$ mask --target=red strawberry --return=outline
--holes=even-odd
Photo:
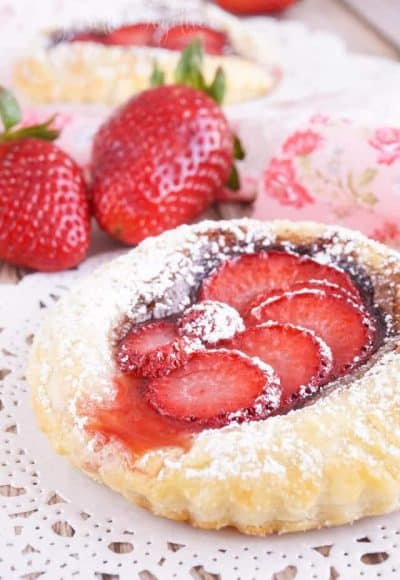
[[[119,46],[152,46],[154,43],[154,38],[156,33],[159,28],[158,24],[150,22],[142,22],[140,23],[125,25],[117,28],[113,30],[105,36],[104,41],[105,44]]]
[[[226,181],[230,173],[233,161],[233,138],[226,119],[220,109],[211,98],[201,92],[185,86],[162,86],[144,92],[134,97],[114,114],[100,129],[95,137],[92,160],[94,176],[93,202],[95,215],[101,227],[111,235],[129,244],[137,244],[145,238],[194,219],[211,203],[216,192]]]
[[[345,299],[349,299],[360,304],[363,304],[358,299],[347,290],[337,284],[336,284],[322,280],[308,280],[310,281],[296,283],[290,286],[287,291],[293,292],[298,291],[318,290],[322,290],[329,294],[342,295]],[[277,289],[275,290],[263,292],[256,296],[247,308],[247,311],[243,318],[246,318],[250,315],[251,311],[255,309],[266,301],[272,298],[279,297],[282,293],[282,289]]]
[[[188,351],[189,341],[179,336],[176,325],[171,321],[162,320],[147,323],[133,328],[118,345],[116,355],[117,362],[121,370],[126,373],[131,373],[143,377],[156,377],[167,373],[185,363],[188,357]]]
[[[206,53],[217,55],[222,55],[227,50],[229,43],[227,35],[220,31],[216,30],[204,25],[196,24],[178,24],[168,29],[160,39],[159,44],[160,47],[167,49],[180,51],[184,49],[196,39],[200,40]]]
[[[85,256],[88,248],[90,236],[90,215],[86,189],[81,169],[70,157],[55,145],[43,139],[51,140],[57,137],[58,133],[50,128],[50,122],[35,127],[13,128],[20,120],[21,115],[18,105],[12,95],[4,89],[0,89],[0,113],[6,130],[0,137],[0,258],[12,263],[43,271],[56,271],[76,266]]]
[[[259,294],[279,290],[286,290],[292,287],[295,283],[306,282],[310,280],[320,280],[339,285],[352,294],[355,298],[359,299],[359,292],[348,275],[344,272],[334,267],[321,264],[307,256],[301,256],[281,251],[262,251],[256,254],[245,255],[223,262],[211,276],[205,280],[200,292],[200,300],[215,300],[228,303],[242,313]]]
[[[297,0],[216,0],[221,7],[237,14],[252,14],[275,13],[283,10],[293,4]]]
[[[244,323],[237,311],[226,304],[218,302],[206,301],[199,304],[195,304],[184,313],[179,323],[179,333],[193,340],[199,340],[204,344],[209,346],[214,345],[223,340],[228,340],[234,337],[237,332],[244,330]]]
[[[325,341],[332,351],[333,361],[332,376],[337,377],[363,362],[370,355],[374,344],[375,328],[370,317],[360,305],[339,295],[316,289],[312,290],[302,290],[284,293],[280,296],[272,298],[253,309],[248,319],[249,323],[257,324],[271,320],[282,323],[288,323],[308,329],[314,332]]]
[[[92,167],[94,186],[93,198],[95,215],[101,227],[113,236],[129,244],[135,244],[147,237],[193,220],[209,205],[218,198],[218,192],[226,186],[233,190],[238,190],[237,201],[241,201],[240,181],[233,159],[244,159],[244,152],[239,139],[232,134],[225,116],[217,105],[223,101],[226,82],[222,69],[218,69],[211,84],[207,85],[201,70],[203,53],[200,41],[195,41],[183,51],[175,72],[176,86],[163,86],[165,75],[156,63],[151,80],[156,87],[133,98],[117,111],[100,129],[95,137],[92,156]]]
[[[321,279],[311,279],[304,282],[297,282],[292,285],[288,290],[292,291],[301,290],[322,290],[328,293],[338,294],[343,296],[345,299],[349,299],[355,302],[362,304],[362,301],[357,289],[353,286],[354,293],[350,292],[347,288],[339,285],[339,284],[331,282]]]
[[[106,35],[104,32],[96,30],[84,30],[84,31],[73,33],[69,35],[60,36],[60,41],[77,42],[90,42],[104,44],[106,39]]]
[[[106,34],[104,30],[93,28],[88,28],[79,30],[73,29],[57,29],[51,32],[49,36],[50,46],[53,47],[62,43],[86,42],[90,42],[103,44]]]
[[[287,324],[267,323],[249,329],[237,335],[229,344],[229,348],[237,349],[252,357],[257,357],[272,367],[280,378],[282,390],[282,402],[281,407],[285,407],[314,394],[319,388],[330,372],[332,367],[332,354],[326,344],[309,331]]]
[[[200,423],[209,427],[221,427],[231,422],[239,422],[265,419],[278,407],[280,399],[280,388],[279,381],[270,367],[261,367],[254,363],[249,357],[233,351],[218,350],[193,353],[186,365],[168,375],[154,380],[149,383],[146,394],[150,404],[161,414],[183,421]]]

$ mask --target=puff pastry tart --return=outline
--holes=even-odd
[[[57,452],[65,455],[80,469],[124,495],[127,499],[165,517],[186,521],[207,529],[231,525],[250,535],[294,531],[341,524],[364,516],[388,512],[400,506],[400,254],[352,231],[310,223],[271,222],[240,220],[184,226],[151,239],[97,271],[55,306],[37,335],[31,351],[28,374],[38,421]]]
[[[207,82],[211,82],[218,68],[222,65],[227,77],[226,104],[241,102],[265,96],[273,87],[279,77],[275,64],[272,66],[271,48],[263,37],[250,30],[236,19],[213,6],[204,5],[198,15],[199,23],[185,24],[178,22],[139,22],[118,26],[63,30],[50,32],[38,38],[29,55],[17,61],[14,72],[15,84],[30,98],[39,102],[93,102],[109,104],[119,104],[135,94],[149,87],[155,61],[165,75],[166,82],[173,82],[175,69],[179,58],[179,51],[196,38],[201,38],[206,54],[204,61],[204,75]]]

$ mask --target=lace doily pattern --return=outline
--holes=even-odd
[[[159,519],[144,511],[128,504],[116,494],[90,480],[75,470],[62,458],[55,455],[43,435],[38,432],[30,405],[30,396],[24,376],[27,352],[45,311],[81,277],[110,256],[103,256],[88,261],[76,271],[49,276],[37,275],[28,276],[17,286],[0,287],[0,431],[1,435],[0,460],[0,520],[3,532],[0,539],[0,577],[6,579],[26,577],[63,578],[139,578],[143,580],[167,578],[239,578],[243,580],[264,577],[286,580],[293,578],[308,580],[316,578],[398,578],[400,570],[400,522],[398,514],[365,520],[350,526],[282,537],[252,538],[242,536],[232,531],[208,532],[193,529],[185,525]]]

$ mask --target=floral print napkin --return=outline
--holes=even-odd
[[[314,220],[332,224],[338,224],[360,230],[367,235],[387,244],[400,248],[400,128],[386,127],[364,127],[345,119],[333,119],[323,115],[314,115],[306,125],[293,132],[285,139],[276,153],[270,160],[262,175],[258,198],[254,207],[253,216],[263,219],[285,218],[299,220]]]

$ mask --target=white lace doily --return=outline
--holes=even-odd
[[[110,254],[92,258],[77,270],[53,275],[30,275],[17,286],[0,286],[0,517],[0,577],[5,580],[24,577],[29,574],[53,580],[75,578],[139,579],[209,578],[204,572],[220,575],[222,579],[278,579],[274,574],[285,571],[284,580],[295,578],[301,580],[346,578],[398,578],[400,574],[400,514],[373,518],[340,528],[278,537],[254,538],[241,535],[233,531],[207,532],[155,517],[146,511],[129,504],[114,492],[97,484],[70,466],[67,461],[53,453],[45,437],[37,429],[30,404],[30,397],[24,374],[28,348],[46,310],[80,278],[101,262],[110,258]]]
[[[35,424],[24,374],[28,347],[45,311],[81,276],[108,256],[90,259],[77,270],[55,275],[30,275],[17,286],[0,286],[0,579],[7,580],[29,576],[30,580],[40,577],[52,580],[75,578],[108,580],[213,578],[219,574],[223,580],[315,579],[400,578],[400,514],[370,519],[337,529],[278,537],[250,538],[231,531],[207,532],[158,518],[129,504],[112,491],[94,483],[55,454]],[[388,118],[400,119],[400,75],[398,66],[383,60],[348,56],[341,40],[326,33],[311,33],[301,24],[254,18],[251,24],[281,47],[281,63],[285,70],[284,80],[274,94],[254,105],[230,107],[229,116],[238,120],[249,116],[256,119],[260,112],[271,117],[271,136],[278,138],[278,123],[284,131],[315,108],[350,112],[365,117],[379,115],[382,123]],[[5,23],[0,40],[0,78],[5,82],[13,55],[21,50],[31,32],[57,22],[67,24],[71,16],[86,18],[114,16],[118,10],[127,13],[137,1],[42,0],[34,10],[32,0],[0,0],[0,21]],[[86,126],[69,139],[77,156],[84,159],[88,141],[102,116],[83,107],[81,113]]]

